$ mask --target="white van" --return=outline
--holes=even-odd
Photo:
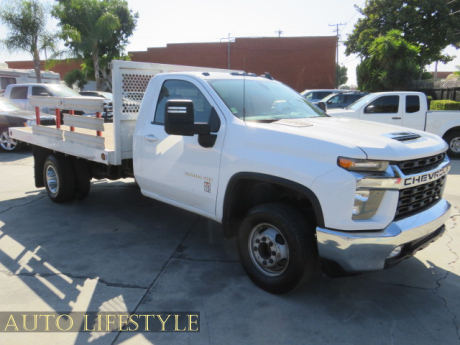
[[[3,96],[7,86],[11,84],[37,83],[36,73],[33,69],[28,70],[26,69],[10,69],[6,63],[0,63],[0,96]],[[60,84],[60,77],[59,73],[52,72],[48,71],[41,71],[41,75],[42,83],[49,84]]]

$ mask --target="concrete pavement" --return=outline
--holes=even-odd
[[[223,240],[220,224],[142,196],[132,179],[120,182],[94,181],[89,197],[81,201],[63,205],[53,204],[42,189],[36,189],[33,182],[33,160],[29,151],[12,154],[0,152],[0,311],[134,311],[138,313],[157,311],[200,311],[201,329],[200,333],[133,333],[121,332],[99,333],[0,333],[0,343],[5,344],[193,344],[410,344],[460,344],[460,267],[458,256],[460,245],[460,160],[453,160],[445,196],[453,205],[452,216],[447,225],[447,232],[442,238],[412,258],[389,270],[336,279],[319,276],[311,285],[282,296],[271,295],[255,287],[246,276],[239,263],[234,240]]]

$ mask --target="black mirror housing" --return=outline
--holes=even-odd
[[[320,101],[319,103],[318,101],[318,107],[324,112],[326,112],[326,105],[325,103]]]
[[[194,110],[193,101],[189,100],[170,100],[166,102],[165,113],[165,121],[164,126],[166,133],[174,135],[191,136],[198,134],[210,134],[211,132],[210,125],[206,123],[194,123]]]

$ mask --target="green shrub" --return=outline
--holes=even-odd
[[[456,102],[451,100],[432,100],[430,106],[430,110],[460,110],[460,102]]]

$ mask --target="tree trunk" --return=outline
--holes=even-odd
[[[98,52],[97,50],[93,52],[93,56],[92,57],[94,69],[96,85],[96,90],[99,91],[101,90],[100,80],[99,63],[99,59]]]
[[[33,57],[35,74],[36,74],[37,83],[41,83],[41,67],[39,53],[37,49],[34,49],[34,52]]]

